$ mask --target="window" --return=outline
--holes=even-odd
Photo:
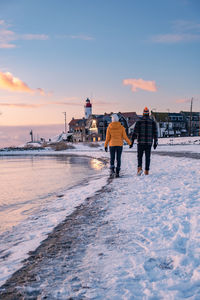
[[[170,120],[172,121],[176,121],[177,119],[177,117],[175,116],[170,116]]]
[[[97,128],[96,124],[96,120],[94,120],[93,119],[91,128]]]

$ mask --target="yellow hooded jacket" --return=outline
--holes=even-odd
[[[111,123],[110,123],[107,129],[106,136],[105,145],[103,146],[107,147],[109,142],[109,146],[123,146],[123,140],[125,140],[130,146],[131,142],[127,136],[126,133],[125,129],[121,124],[120,122],[113,122]]]

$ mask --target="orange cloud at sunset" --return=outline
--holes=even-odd
[[[124,79],[123,81],[123,85],[129,85],[133,86],[131,88],[133,92],[135,92],[139,89],[140,89],[153,92],[157,91],[156,85],[155,81],[146,81],[142,79]]]
[[[10,72],[5,72],[7,73],[0,72],[0,89],[11,91],[24,92],[30,93],[34,93],[35,91],[39,91],[41,95],[44,95],[44,91],[43,90],[39,88],[35,90],[30,88],[29,86],[18,78],[13,76]]]

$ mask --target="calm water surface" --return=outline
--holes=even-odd
[[[45,205],[45,202],[53,201],[62,195],[63,192],[75,185],[80,184],[84,184],[90,177],[95,175],[104,166],[98,160],[91,159],[80,157],[61,156],[57,157],[44,157],[30,156],[28,157],[0,157],[0,187],[1,191],[0,198],[0,233],[7,231],[30,215],[34,214],[41,205]]]

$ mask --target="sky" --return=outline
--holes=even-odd
[[[145,106],[157,111],[164,111],[177,112],[190,109],[190,98],[194,98],[193,108],[195,112],[200,110],[200,0],[194,0],[57,0],[0,0],[0,133],[4,126],[24,127],[60,124],[64,122],[64,111],[67,115],[67,123],[72,117],[79,118],[84,117],[84,104],[87,96],[93,101],[93,113],[136,111],[140,115]]]

